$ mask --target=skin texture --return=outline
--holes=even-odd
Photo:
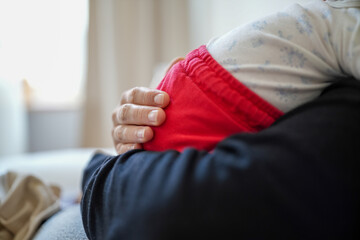
[[[150,141],[154,136],[153,132],[150,126],[159,126],[165,121],[166,117],[165,113],[163,109],[169,104],[170,98],[168,94],[162,91],[143,87],[135,87],[123,93],[121,99],[120,103],[113,111],[112,116],[113,128],[111,132],[115,148],[118,154],[121,154],[133,149],[142,149],[142,143]],[[166,70],[166,74],[172,66],[185,58],[177,57],[171,61]]]
[[[112,114],[113,127],[112,134],[114,145],[118,154],[121,154],[133,149],[141,149],[142,145],[140,144],[150,141],[153,137],[153,132],[150,126],[159,126],[165,121],[166,117],[163,109],[169,104],[170,100],[169,95],[163,91],[141,87],[136,87],[123,93],[122,95],[120,104],[114,110]]]

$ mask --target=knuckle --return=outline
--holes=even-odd
[[[117,135],[119,134],[117,134],[119,126],[118,126],[114,128],[113,127],[111,134],[113,138],[113,139],[115,142],[119,141],[118,136]]]
[[[122,93],[121,97],[120,104],[121,105],[127,102],[128,96],[130,94],[131,90],[132,89],[128,90]]]
[[[134,103],[135,99],[138,94],[140,90],[139,87],[134,87],[136,88],[131,89],[128,95],[128,97],[127,102],[132,103]]]
[[[114,125],[117,121],[117,114],[118,108],[117,108],[113,110],[112,115],[112,119]]]
[[[114,139],[115,135],[115,128],[112,128],[111,131],[111,135]]]
[[[123,123],[127,121],[129,117],[129,113],[131,106],[130,104],[123,104],[117,112],[117,118],[118,122]]]
[[[119,141],[125,141],[126,139],[126,131],[127,131],[126,127],[122,126],[119,126],[118,131],[117,138],[118,136]]]
[[[119,141],[120,142],[124,140],[125,138],[126,127],[125,129],[124,126],[120,125],[116,127],[113,132],[113,136],[115,140],[115,141]]]

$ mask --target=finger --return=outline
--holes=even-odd
[[[136,87],[134,88],[129,90],[124,93],[121,98],[121,105],[127,103],[135,104],[138,105],[151,106],[164,108],[165,107],[169,104],[170,99],[169,95],[165,92],[159,90],[142,87]]]
[[[149,127],[145,126],[145,127],[141,126],[123,125],[117,125],[113,130],[113,138],[115,143],[129,143],[133,144],[138,143],[144,143],[150,141],[153,137],[153,130]]]
[[[123,104],[118,107],[113,111],[112,118],[114,126],[127,124],[132,125],[160,126],[164,122],[166,118],[166,114],[162,108],[158,108],[146,106],[142,106],[131,104]]]
[[[116,145],[116,151],[118,154],[122,154],[128,151],[135,149],[142,149],[142,148],[141,144],[121,144],[121,143]]]

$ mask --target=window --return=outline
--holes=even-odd
[[[9,81],[25,81],[27,86],[28,102],[31,108],[54,108],[78,105],[82,101],[86,64],[86,49],[88,14],[88,0],[0,0],[0,78]]]

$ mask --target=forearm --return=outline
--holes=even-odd
[[[202,237],[230,235],[234,237],[271,238],[271,236],[280,238],[337,237],[351,234],[353,230],[358,198],[358,178],[355,174],[359,170],[355,162],[360,156],[357,140],[360,133],[359,121],[360,87],[354,84],[352,88],[341,88],[329,92],[318,100],[293,112],[288,114],[275,125],[260,133],[236,135],[220,143],[211,154],[190,149],[180,154],[174,151],[162,152],[141,152],[135,151],[107,159],[100,155],[93,159],[85,172],[83,189],[82,212],[85,229],[90,239],[171,239],[197,235]]]

